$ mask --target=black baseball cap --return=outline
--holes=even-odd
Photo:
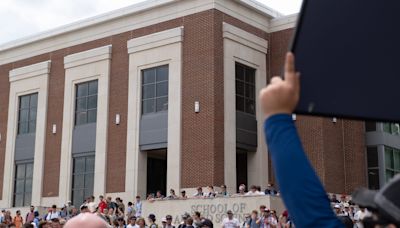
[[[378,212],[383,218],[393,223],[400,224],[400,199],[399,195],[400,191],[400,174],[398,174],[386,184],[383,188],[378,191],[364,188],[357,189],[352,195],[352,202],[353,202],[361,207],[369,208],[367,209]]]

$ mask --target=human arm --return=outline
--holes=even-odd
[[[287,208],[297,227],[343,227],[343,225],[335,216],[330,206],[329,200],[321,183],[306,156],[291,116],[298,102],[300,89],[299,74],[295,72],[294,59],[293,54],[288,53],[286,57],[285,70],[285,76],[284,80],[278,77],[273,78],[270,85],[263,89],[260,94],[261,103],[266,120],[264,126],[265,135],[277,180],[280,187],[282,197]]]

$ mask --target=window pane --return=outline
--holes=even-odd
[[[37,113],[37,109],[35,108],[31,108],[29,112],[29,120],[36,120]]]
[[[14,197],[14,207],[20,207],[24,206],[23,203],[23,194],[16,194]]]
[[[29,115],[29,109],[22,109],[24,110],[20,110],[19,115],[19,121],[28,121]]]
[[[242,97],[236,96],[236,110],[238,111],[242,111],[242,112],[246,111],[244,109],[244,98]]]
[[[253,85],[247,84],[245,86],[245,97],[247,98],[254,99],[255,97],[255,90]]]
[[[77,99],[76,100],[76,110],[77,112],[82,111],[86,111],[87,107],[87,98],[85,97]]]
[[[164,97],[160,98],[157,98],[156,102],[157,104],[157,110],[156,110],[157,112],[162,111],[168,110],[168,97]]]
[[[367,159],[368,167],[378,167],[378,154],[377,147],[368,147],[367,150]]]
[[[87,112],[88,116],[88,123],[95,123],[97,120],[97,109],[92,109],[94,110],[90,110]]]
[[[400,171],[400,151],[398,150],[396,150],[394,154],[394,168],[396,171]]]
[[[399,133],[399,124],[395,123],[392,123],[391,126],[391,130],[392,134],[398,135]]]
[[[237,81],[236,79],[236,85],[235,90],[236,88],[236,93],[237,95],[241,95],[244,96],[244,83],[241,81]]]
[[[98,93],[98,81],[96,80],[89,83],[89,95],[93,95]]]
[[[393,170],[394,166],[393,159],[394,161],[393,154],[393,149],[388,147],[385,147],[385,164],[386,168],[392,168]]]
[[[77,113],[76,116],[76,125],[80,125],[88,123],[87,122],[87,113],[85,112],[79,112],[81,113]]]
[[[157,79],[157,81],[164,81],[168,80],[168,65],[163,66],[157,67],[156,73]]]
[[[164,96],[168,96],[168,81],[164,81],[166,82],[157,83],[156,91],[156,95],[157,97]]]
[[[21,96],[20,99],[20,109],[23,108],[29,108],[29,104],[30,96],[28,95],[24,96]]]
[[[76,98],[77,97],[87,96],[88,94],[88,83],[84,83],[82,84],[78,84],[77,87],[77,94]]]
[[[385,173],[386,179],[386,183],[392,179],[393,178],[395,173],[393,172],[395,171],[388,170],[387,169]]]
[[[16,168],[17,172],[16,174],[16,178],[20,179],[21,178],[25,178],[25,165],[23,164],[21,165],[17,165]]]
[[[142,114],[151,113],[155,112],[155,99],[150,99],[148,100],[144,100],[142,103]]]
[[[82,158],[74,158],[74,167],[73,169],[75,174],[77,173],[81,173],[85,172],[85,159],[84,157]]]
[[[28,122],[20,122],[19,125],[18,133],[20,134],[24,134],[28,133]]]
[[[32,120],[34,121],[30,121],[29,124],[29,133],[35,133],[36,131],[36,120]]]
[[[24,193],[24,180],[16,180],[15,184],[15,188],[14,192],[17,193]]]
[[[29,206],[31,203],[31,193],[26,193],[25,196],[24,202],[24,206]]]
[[[26,177],[29,178],[33,177],[33,163],[30,163],[26,164]]]
[[[84,188],[84,174],[75,174],[73,177],[73,188],[75,189],[79,189]]]
[[[93,195],[93,190],[89,188],[87,188],[86,190],[85,188],[84,194],[85,198],[86,198]]]
[[[255,114],[255,104],[254,100],[246,99],[246,101],[245,108],[246,108],[245,112],[251,114]]]
[[[91,109],[97,108],[97,95],[93,96],[89,96],[88,99],[88,107],[86,108]]]
[[[28,193],[32,192],[32,179],[26,179],[25,184],[25,193]]]
[[[142,84],[154,83],[155,81],[155,69],[149,69],[147,70],[143,70],[142,73]]]
[[[73,205],[81,205],[83,203],[84,199],[84,191],[82,190],[74,190],[72,193]]]
[[[155,96],[155,84],[148,84],[150,85],[146,85],[142,86],[142,99],[154,98]]]
[[[391,133],[390,123],[383,123],[383,131],[389,133]]]
[[[248,83],[255,84],[255,70],[250,68],[247,68],[246,70],[246,74],[245,81]]]
[[[86,164],[85,171],[88,172],[94,172],[95,162],[95,157],[93,156],[89,156],[91,157],[86,157]]]
[[[94,183],[94,174],[92,173],[90,174],[86,174],[85,177],[85,188],[89,189],[93,189]]]
[[[379,174],[378,169],[369,169],[368,172],[368,178],[369,188],[372,189],[379,189]]]
[[[236,63],[235,67],[235,71],[236,79],[244,81],[244,69],[240,64]]]
[[[31,109],[33,107],[37,107],[38,96],[37,92],[36,94],[32,94],[30,97],[30,105]]]

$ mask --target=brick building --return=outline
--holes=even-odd
[[[137,194],[142,195],[160,189],[165,192],[170,188],[191,190],[198,186],[226,184],[232,193],[240,183],[265,186],[274,179],[262,131],[263,119],[257,99],[258,91],[266,85],[270,76],[281,74],[283,59],[295,27],[296,15],[285,17],[253,0],[165,0],[146,2],[75,23],[40,34],[0,46],[0,207],[18,207],[32,204],[46,206],[65,203],[68,199],[79,205],[86,195],[105,194],[130,199]],[[366,151],[364,123],[339,119],[296,116],[295,120],[310,159],[329,192],[350,193],[355,187],[367,185]]]

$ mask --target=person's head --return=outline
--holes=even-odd
[[[108,203],[112,202],[112,197],[108,196],[106,200]]]
[[[193,224],[193,218],[189,217],[188,219],[187,217],[186,224],[192,226]]]
[[[258,217],[258,211],[257,210],[253,210],[251,214],[252,219],[254,219]]]
[[[145,227],[146,225],[145,219],[143,218],[138,218],[137,221],[137,225],[140,227]]]
[[[260,213],[263,213],[265,211],[266,207],[265,205],[261,205],[260,208]]]
[[[190,214],[186,212],[181,216],[184,224],[187,224],[187,220],[190,216]]]
[[[174,189],[170,189],[170,193],[171,195],[175,195],[175,190]]]
[[[346,201],[347,196],[344,194],[342,194],[340,198],[342,202],[343,201]]]
[[[149,214],[148,219],[150,223],[154,223],[156,220],[156,216],[153,214]]]
[[[20,210],[17,210],[16,213],[17,216],[20,216],[21,214]]]
[[[99,198],[100,201],[103,201],[104,200],[104,196],[102,195],[100,195]]]
[[[137,196],[136,197],[136,202],[140,202],[141,199],[139,195]]]
[[[72,215],[73,214],[77,214],[78,212],[77,208],[73,207],[71,210]]]
[[[129,219],[129,221],[132,226],[136,224],[137,219],[136,216],[131,216]]]
[[[117,220],[119,226],[124,225],[125,221],[124,222],[124,217],[118,217]]]
[[[164,228],[167,224],[167,220],[164,216],[161,220],[162,225]]]
[[[184,190],[181,191],[181,196],[184,197],[186,197],[186,191]]]
[[[211,220],[207,219],[205,219],[201,222],[200,227],[203,228],[213,228],[213,222],[212,224]]]
[[[339,204],[335,204],[334,207],[335,212],[336,214],[340,214],[341,210],[341,206]]]
[[[239,192],[240,194],[244,194],[245,192],[245,185],[240,185],[238,191],[239,189]]]
[[[55,212],[56,212],[57,208],[57,206],[56,205],[52,205],[52,211]]]
[[[23,226],[23,228],[34,228],[33,224],[25,223]]]
[[[64,228],[74,228],[78,227],[93,228],[107,228],[108,226],[106,222],[98,216],[94,214],[88,213],[83,213],[76,216],[69,220],[68,221],[65,225]]]
[[[254,185],[253,184],[250,188],[250,191],[254,193],[255,192],[257,191],[257,187]]]
[[[106,215],[108,214],[109,210],[106,208],[103,209],[103,214]]]
[[[202,193],[202,187],[198,187],[197,190],[198,193]]]
[[[233,212],[230,210],[228,210],[227,213],[228,218],[231,220],[233,217]]]
[[[110,207],[112,208],[109,208],[108,213],[109,215],[113,215],[114,213],[114,208]]]
[[[35,207],[32,205],[30,207],[30,212],[34,212]]]
[[[275,210],[271,210],[270,213],[271,216],[276,217],[277,217],[276,212]]]
[[[171,225],[172,223],[172,216],[170,215],[166,215],[166,221],[168,225]]]
[[[209,187],[208,185],[208,191],[213,192],[214,191],[214,187],[210,185]]]
[[[127,206],[128,204],[128,208],[129,207],[133,206],[133,203],[132,202],[128,202]]]
[[[81,214],[82,213],[85,213],[90,212],[90,211],[86,205],[82,205],[80,209]]]
[[[226,186],[224,183],[222,186],[221,184],[221,190],[222,192],[226,192],[227,191]]]
[[[349,203],[344,203],[343,206],[345,211],[348,212],[350,211],[350,207]]]
[[[117,203],[120,203],[121,201],[120,197],[116,197],[116,199],[115,199]]]
[[[159,189],[156,193],[157,198],[158,197],[161,197],[162,195],[162,193]]]
[[[195,211],[192,216],[195,220],[199,220],[201,215],[199,211]]]

